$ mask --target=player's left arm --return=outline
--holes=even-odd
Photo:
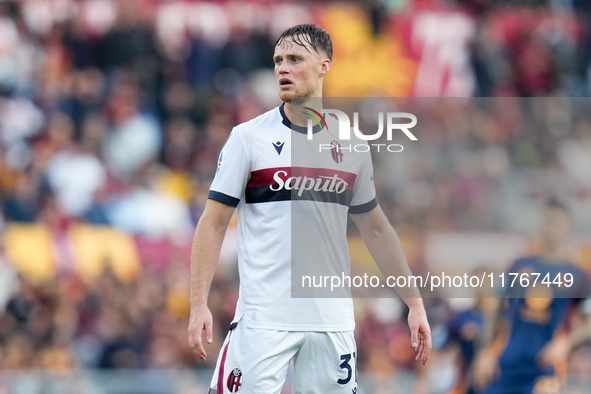
[[[581,303],[579,307],[571,309],[571,319],[573,326],[568,332],[559,332],[553,338],[540,352],[538,359],[543,365],[552,366],[562,360],[566,360],[571,352],[578,346],[591,338],[591,317],[588,310],[591,300],[588,299]]]
[[[368,212],[350,215],[359,229],[366,246],[382,272],[386,276],[404,276],[409,277],[412,273],[406,260],[400,240],[396,232],[389,222],[379,205]],[[422,298],[418,289],[414,287],[398,288],[397,291],[409,308],[408,322],[411,333],[411,343],[417,352],[416,361],[420,360],[425,364],[431,352],[432,347],[431,332]]]

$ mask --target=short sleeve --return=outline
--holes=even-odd
[[[244,196],[246,185],[248,181],[250,173],[250,161],[245,144],[241,135],[234,129],[225,144],[219,156],[215,177],[210,187],[209,198],[236,207]]]
[[[356,180],[354,188],[352,200],[349,209],[349,214],[359,214],[368,212],[375,208],[378,204],[376,196],[373,174],[373,167],[370,152],[362,152],[360,167]]]

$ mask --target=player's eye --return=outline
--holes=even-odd
[[[281,59],[275,59],[274,62],[275,65],[279,66],[281,63]]]

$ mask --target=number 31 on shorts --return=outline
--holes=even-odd
[[[342,362],[339,367],[346,372],[346,377],[337,379],[337,383],[343,385],[349,383],[354,373],[355,377],[355,382],[357,383],[356,351],[351,354],[344,354],[339,357]],[[351,360],[353,360],[353,367],[351,364]],[[352,370],[355,369],[355,371]]]

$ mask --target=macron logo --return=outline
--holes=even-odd
[[[278,154],[280,155],[281,153],[285,142],[283,142],[277,141],[272,143]]]

